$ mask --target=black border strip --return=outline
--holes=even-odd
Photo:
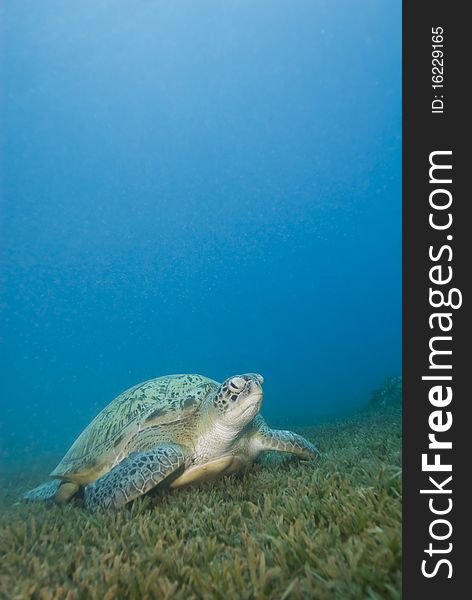
[[[467,215],[472,205],[472,193],[466,189],[469,172],[468,159],[472,152],[466,146],[466,138],[470,140],[471,121],[466,104],[470,70],[467,66],[471,35],[465,12],[467,4],[432,1],[426,2],[403,2],[403,408],[404,504],[403,527],[403,563],[404,599],[461,599],[470,594],[467,573],[472,570],[468,537],[472,532],[471,498],[467,489],[470,479],[468,461],[472,454],[472,419],[468,420],[467,408],[472,400],[472,394],[467,381],[467,373],[472,370],[471,352],[468,346],[470,330],[468,310],[472,252],[468,241],[472,236]],[[449,410],[453,419],[451,429],[437,435],[438,439],[452,442],[452,448],[440,451],[440,462],[452,465],[452,472],[422,472],[422,454],[427,453],[431,464],[437,450],[428,450],[429,415],[437,409],[429,401],[429,388],[442,383],[452,387],[453,398],[449,405],[440,408],[444,421]],[[431,330],[428,318],[435,312],[447,311],[452,314],[453,327],[448,334],[453,339],[434,342],[452,351],[452,355],[441,355],[436,362],[452,364],[452,369],[430,369],[430,341],[432,336],[441,334],[437,327],[438,320],[433,320],[435,327]],[[430,195],[435,188],[448,190],[453,199],[450,210],[454,222],[448,230],[436,230],[429,225]],[[432,89],[432,29],[443,28],[444,88]],[[432,308],[429,299],[430,287],[446,292],[453,287],[460,290],[464,304],[458,309]],[[429,181],[430,152],[452,151],[451,155],[437,155],[436,162],[452,163],[452,183],[438,184]],[[449,521],[452,528],[450,537],[440,541],[431,538],[430,529],[432,521],[442,518]],[[430,279],[430,268],[439,264],[443,266],[434,275],[449,273],[448,266],[452,267],[452,280],[449,284],[433,285]],[[420,489],[433,489],[429,475],[441,483],[451,475],[453,480],[442,488],[451,490],[450,494],[421,494]],[[432,113],[434,94],[444,99],[444,113]],[[439,565],[436,576],[428,578],[422,574],[422,561],[426,559],[425,570],[431,573],[442,558],[451,562]],[[446,515],[432,515],[429,500],[438,509],[449,507],[449,497],[452,501],[451,511]],[[446,523],[432,525],[435,536],[446,536],[450,529]],[[452,381],[421,380],[424,375],[452,375]],[[436,262],[429,257],[429,246],[435,257],[446,244],[452,248],[451,261],[447,249]],[[431,542],[434,548],[451,552],[425,553]],[[440,201],[449,199],[448,192],[432,196]],[[438,218],[446,219],[449,210],[436,211]],[[447,180],[446,170],[433,172]]]

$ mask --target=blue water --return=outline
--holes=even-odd
[[[264,413],[271,424],[311,424],[355,411],[387,376],[401,372],[401,7],[399,2],[272,0],[198,1],[9,1],[1,3],[1,240],[1,435],[3,457],[29,452],[64,451],[95,414],[117,394],[137,382],[167,373],[197,372],[219,380],[240,372],[261,372],[265,377]]]

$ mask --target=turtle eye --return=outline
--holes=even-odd
[[[241,377],[234,377],[229,380],[228,385],[230,391],[233,392],[237,392],[235,393],[241,392],[244,388],[246,384],[246,380]]]

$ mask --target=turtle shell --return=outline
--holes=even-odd
[[[184,428],[191,437],[192,417],[206,398],[220,386],[217,382],[196,374],[157,377],[137,385],[125,391],[108,404],[81,433],[50,476],[83,484],[89,483],[105,473],[132,451],[140,448],[151,447],[163,439],[163,441],[179,441],[167,438]]]

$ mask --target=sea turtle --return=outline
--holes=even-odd
[[[171,375],[152,379],[126,390],[101,411],[80,435],[50,475],[53,479],[24,494],[26,500],[53,500],[59,503],[68,502],[82,487],[86,507],[92,510],[121,507],[164,482],[174,488],[212,479],[223,474],[232,473],[250,465],[262,451],[273,450],[292,453],[304,459],[313,459],[318,453],[316,447],[303,437],[293,432],[270,429],[259,414],[263,396],[261,375],[250,373],[231,377],[221,384],[198,374]]]

